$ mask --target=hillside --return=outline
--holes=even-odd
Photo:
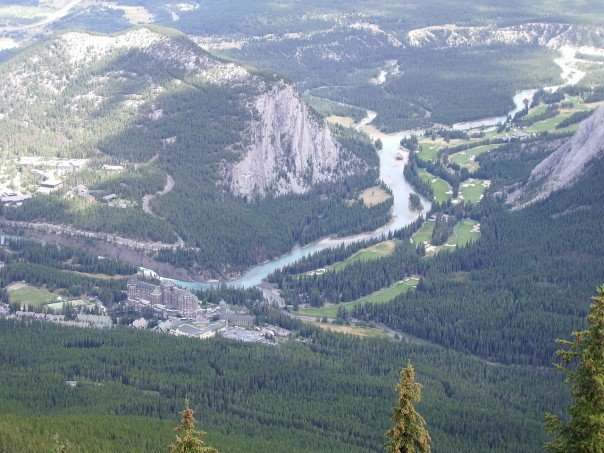
[[[508,202],[515,204],[516,208],[526,206],[548,197],[553,192],[570,187],[582,178],[592,165],[596,165],[596,160],[601,159],[604,153],[604,107],[599,107],[590,117],[583,121],[572,138],[534,168],[528,180],[524,186],[507,195]]]
[[[239,268],[285,252],[297,242],[303,243],[330,233],[349,233],[351,223],[356,230],[371,229],[387,219],[387,208],[368,209],[347,201],[376,180],[377,158],[370,142],[341,130],[338,134],[347,146],[338,142],[324,120],[306,106],[294,88],[276,77],[255,74],[235,64],[215,59],[178,32],[145,27],[109,36],[67,31],[29,48],[0,66],[0,111],[2,115],[0,146],[5,163],[3,169],[9,186],[21,194],[35,193],[43,178],[65,179],[64,190],[42,197],[37,195],[22,206],[5,212],[10,220],[71,224],[82,230],[113,233],[139,240],[177,244],[178,254],[187,254],[186,263],[166,251],[161,258],[191,267],[195,262],[213,271],[226,271],[231,266]],[[83,183],[92,195],[116,194],[120,209],[113,209],[102,203],[85,204],[80,198],[66,199],[64,193],[77,188]],[[350,181],[326,201],[319,192],[345,178]],[[76,169],[65,169],[72,161],[49,168],[43,160],[81,158]],[[162,191],[143,212],[140,205],[144,195]]]

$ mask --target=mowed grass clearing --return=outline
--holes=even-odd
[[[562,109],[558,115],[552,118],[537,122],[526,129],[525,132],[530,133],[537,133],[546,131],[567,132],[576,130],[578,123],[567,127],[566,128],[556,129],[556,127],[560,122],[569,117],[576,112],[589,110],[589,106],[583,103],[582,99],[578,96],[566,96],[564,102],[572,102],[573,107],[569,109]]]
[[[435,197],[435,199],[439,204],[445,201],[450,197],[452,193],[452,189],[448,182],[431,174],[427,172],[422,168],[418,168],[417,171],[421,179],[428,183],[431,187]]]
[[[331,124],[335,124],[347,128],[354,126],[355,122],[354,118],[346,116],[331,115],[325,119]]]
[[[454,231],[451,237],[447,240],[446,245],[450,247],[453,246],[457,247],[465,245],[469,243],[478,239],[481,235],[479,222],[472,220],[466,219],[458,222],[454,228]]]
[[[358,326],[353,326],[339,325],[327,323],[313,323],[311,324],[326,330],[337,333],[353,335],[361,337],[371,337],[390,338],[384,331],[374,328]]]
[[[423,243],[429,243],[432,238],[432,234],[436,223],[432,220],[427,220],[422,226],[419,230],[414,233],[411,238],[411,240],[417,247]]]
[[[317,308],[308,308],[300,310],[300,315],[324,318],[337,318],[337,313],[339,308],[352,309],[355,305],[367,303],[384,303],[393,299],[397,296],[417,286],[419,280],[416,278],[406,278],[405,280],[400,281],[389,287],[377,291],[369,295],[353,301],[339,304],[332,304]]]
[[[396,246],[400,241],[395,239],[382,242],[370,247],[360,250],[348,258],[325,268],[319,269],[307,273],[310,275],[314,273],[322,273],[328,270],[333,270],[338,271],[353,263],[373,260],[389,256],[394,250]]]
[[[501,145],[493,144],[484,145],[458,152],[450,155],[448,159],[450,163],[454,163],[458,165],[463,168],[465,168],[472,172],[478,170],[479,164],[474,160],[478,155],[486,153],[490,151],[494,148]]]
[[[377,205],[385,202],[391,198],[391,195],[378,186],[366,188],[359,196],[359,199],[363,201],[364,205],[369,207]]]
[[[420,159],[426,161],[436,161],[438,151],[441,147],[441,145],[437,143],[433,142],[420,142],[417,153]]]
[[[33,307],[41,307],[45,304],[55,302],[57,301],[57,294],[51,292],[44,288],[39,288],[25,284],[12,284],[7,287],[9,294],[9,301],[12,303],[16,303],[22,306]]]
[[[469,202],[474,204],[479,202],[482,198],[486,189],[490,185],[490,181],[477,179],[469,179],[460,184],[459,190],[459,194],[457,200]]]

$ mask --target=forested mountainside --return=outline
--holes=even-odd
[[[332,132],[321,117],[309,109],[292,86],[275,77],[251,73],[238,65],[213,58],[178,32],[145,27],[110,36],[67,31],[29,48],[2,65],[0,109],[2,117],[0,146],[6,163],[4,169],[24,190],[33,188],[40,177],[30,168],[23,171],[23,162],[33,157],[88,159],[82,169],[69,175],[64,190],[47,196],[36,196],[23,206],[5,211],[7,219],[71,224],[78,228],[179,245],[176,252],[163,251],[162,258],[183,266],[217,272],[229,272],[285,252],[297,242],[304,243],[330,233],[349,233],[375,228],[388,219],[387,204],[370,209],[354,202],[360,190],[374,184],[377,179],[377,155],[368,139],[346,130]],[[66,191],[82,184],[105,195],[113,193],[124,202],[121,209],[64,198]],[[141,205],[143,196],[161,191],[169,178],[163,196],[152,197],[147,210]],[[109,165],[124,170],[119,173],[103,170]]]
[[[560,47],[603,48],[604,9],[599,2],[567,2],[563,9],[548,1],[531,2],[515,1],[513,5],[473,0],[460,7],[453,0],[432,0],[420,3],[392,2],[386,7],[379,1],[368,2],[357,0],[348,2],[316,1],[302,3],[291,0],[278,3],[260,0],[245,3],[217,1],[170,3],[158,0],[146,0],[142,2],[108,2],[82,6],[53,25],[52,29],[81,28],[97,32],[110,32],[130,28],[133,24],[155,23],[181,30],[205,48],[242,63],[286,74],[305,95],[308,102],[328,104],[330,114],[339,114],[349,105],[373,110],[379,113],[375,125],[387,132],[479,119],[491,115],[504,115],[512,108],[511,95],[517,90],[560,83],[559,69],[553,62]]]
[[[555,369],[557,342],[584,328],[590,297],[604,281],[604,152],[604,2],[579,0],[411,0],[183,0],[175,4],[160,0],[6,0],[0,6],[0,440],[0,451],[166,451],[186,397],[210,443],[222,452],[383,452],[400,370],[412,361],[423,395],[416,408],[425,419],[434,452],[541,452],[546,441],[545,412],[564,419],[571,401],[568,382]],[[170,284],[192,278],[229,280],[256,263],[245,276],[218,288],[181,292]],[[388,235],[362,234],[334,248],[338,236],[380,229]],[[310,250],[320,251],[284,267],[277,267]],[[236,284],[252,285],[277,266],[261,285],[243,289]],[[580,349],[586,334],[579,333],[572,347]],[[323,238],[309,248],[293,248]]]
[[[604,152],[604,107],[599,107],[587,120],[583,122],[571,140],[538,165],[532,172],[525,186],[508,195],[508,201],[520,205],[533,203],[548,196],[554,191],[569,187],[574,183],[579,180],[594,162],[601,159]]]
[[[70,442],[77,451],[164,451],[175,435],[171,431],[186,394],[191,401],[201,428],[208,433],[208,441],[223,452],[253,452],[382,451],[394,397],[394,385],[401,367],[412,359],[425,387],[419,408],[427,420],[435,452],[540,450],[545,437],[541,423],[544,410],[561,412],[567,401],[552,394],[550,390],[564,385],[553,370],[516,366],[499,366],[436,346],[391,341],[387,339],[361,339],[328,333],[281,315],[269,315],[265,319],[293,330],[295,339],[280,346],[252,345],[218,338],[204,341],[127,329],[109,331],[67,328],[38,322],[29,324],[0,320],[0,355],[3,365],[0,369],[0,449],[12,451],[49,451],[57,433],[60,443]],[[78,380],[75,389],[66,385],[66,380]]]

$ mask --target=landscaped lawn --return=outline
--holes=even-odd
[[[413,234],[411,239],[416,246],[426,242],[430,242],[432,238],[432,233],[434,229],[435,223],[433,220],[427,220],[420,229]]]
[[[417,286],[418,280],[413,278],[398,282],[387,288],[382,289],[360,299],[353,301],[340,304],[333,304],[318,308],[308,308],[300,310],[301,315],[317,317],[321,318],[325,317],[330,318],[336,318],[339,307],[343,307],[347,309],[354,307],[354,305],[366,303],[383,303],[391,300],[400,294],[409,290]]]
[[[483,180],[477,179],[469,179],[460,184],[459,190],[459,198],[464,201],[472,203],[478,203],[481,199],[483,195],[486,188],[487,183]]]
[[[57,301],[57,295],[43,288],[38,288],[25,284],[20,287],[12,289],[9,288],[9,299],[11,303],[17,303],[21,305],[36,307],[40,307],[46,303],[50,302],[51,303]]]
[[[587,111],[590,107],[584,104],[579,96],[566,96],[565,102],[572,102],[574,108],[563,110],[555,117],[540,121],[535,123],[526,129],[525,132],[530,133],[535,133],[547,131],[564,132],[577,130],[578,124],[569,126],[562,129],[556,129],[556,127],[561,121],[575,113],[581,111]]]
[[[467,244],[479,238],[481,236],[479,223],[473,220],[462,220],[454,227],[454,231],[452,235],[445,243],[457,246],[462,246]]]
[[[74,299],[72,300],[65,300],[58,302],[51,303],[45,305],[50,309],[56,311],[62,310],[65,304],[69,304],[73,307],[83,306],[88,305],[88,303],[82,299]]]
[[[312,324],[329,331],[345,334],[349,334],[358,336],[363,337],[372,337],[389,338],[389,336],[383,331],[375,328],[359,326],[352,326],[341,325],[326,323],[314,323]]]
[[[417,171],[420,178],[430,184],[434,194],[435,199],[438,203],[442,203],[452,196],[446,193],[452,191],[452,189],[448,182],[431,174],[427,172],[422,168],[418,168]]]
[[[432,142],[425,142],[419,144],[418,157],[422,160],[426,161],[433,160],[435,161],[437,157],[437,153],[439,149],[440,149],[442,145],[438,143]]]
[[[474,172],[479,168],[479,164],[475,160],[476,156],[490,151],[494,148],[501,145],[493,144],[484,145],[462,151],[452,154],[448,158],[449,162],[454,163],[458,165],[463,168],[467,168],[469,171]]]
[[[382,242],[370,247],[360,250],[345,260],[326,267],[325,269],[338,271],[353,263],[378,259],[389,255],[394,251],[395,247],[400,240],[394,239]]]

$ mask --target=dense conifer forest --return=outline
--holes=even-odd
[[[418,408],[427,421],[435,450],[449,452],[464,450],[498,451],[512,449],[539,451],[545,437],[542,421],[544,410],[560,412],[566,403],[548,389],[562,384],[556,372],[540,368],[499,366],[435,346],[371,339],[364,340],[324,332],[288,318],[269,313],[262,318],[295,331],[296,339],[278,347],[246,344],[222,339],[201,341],[124,328],[107,331],[62,327],[42,322],[26,323],[0,320],[1,366],[0,407],[0,447],[20,451],[44,451],[58,432],[61,440],[71,442],[80,452],[119,447],[127,451],[163,451],[173,438],[170,428],[175,425],[185,395],[189,398],[210,444],[225,451],[382,451],[395,394],[394,389],[401,367],[411,358],[425,388]],[[78,380],[76,388],[67,387],[66,380]]]

